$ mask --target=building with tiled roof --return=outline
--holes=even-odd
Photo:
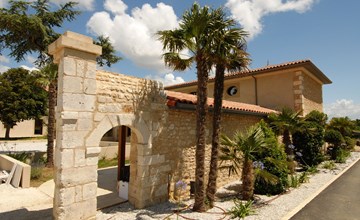
[[[309,60],[301,60],[274,65],[270,65],[260,68],[233,73],[226,73],[224,85],[224,100],[241,103],[246,103],[271,109],[278,110],[284,107],[289,107],[297,111],[301,111],[304,116],[312,110],[323,111],[323,105],[322,86],[333,82],[318,68]],[[193,81],[166,87],[165,89],[173,91],[191,94],[196,94],[197,86],[197,82]],[[208,93],[209,97],[213,97],[214,85],[214,78],[209,78]]]

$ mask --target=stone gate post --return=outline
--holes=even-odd
[[[55,219],[67,220],[84,219],[96,219],[97,170],[97,166],[99,147],[86,147],[85,142],[86,138],[94,128],[93,116],[96,106],[96,57],[101,54],[101,47],[93,44],[93,39],[73,32],[67,32],[49,46],[49,53],[54,56],[54,62],[59,64],[58,81],[58,93],[56,123],[55,173],[55,178],[54,207],[53,214]]]

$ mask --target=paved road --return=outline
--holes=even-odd
[[[360,160],[339,178],[323,191],[316,197],[294,216],[290,220],[360,220]]]

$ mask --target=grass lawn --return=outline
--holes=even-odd
[[[51,179],[53,179],[54,175],[54,168],[40,167],[32,167],[30,185],[32,187],[37,187],[41,185],[43,183]],[[103,159],[99,159],[98,164],[98,168],[104,168],[118,165],[118,161],[117,158],[107,159],[101,158]],[[127,159],[125,163],[127,164],[130,162]]]
[[[38,178],[32,178],[30,181],[30,186],[33,187],[37,187],[41,185],[43,183],[51,179],[53,179],[54,175],[54,168],[40,167],[38,168],[34,168],[36,169],[36,173],[37,175],[39,171],[40,173],[40,174]],[[33,166],[32,168],[32,174],[34,173]]]

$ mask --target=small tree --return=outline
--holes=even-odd
[[[6,128],[5,139],[10,139],[10,129],[14,127],[18,123],[25,120],[38,119],[44,115],[47,108],[47,94],[45,90],[36,83],[37,76],[35,72],[30,73],[29,71],[22,68],[12,68],[0,75],[0,120]]]
[[[228,162],[229,165],[221,167],[229,169],[229,175],[232,173],[238,173],[242,169],[242,198],[245,200],[249,200],[253,199],[254,192],[255,176],[255,171],[257,170],[259,175],[261,175],[270,182],[274,184],[278,183],[278,178],[275,176],[263,170],[263,163],[260,161],[255,161],[255,154],[265,148],[266,144],[264,134],[261,128],[257,125],[251,127],[244,133],[236,132],[232,140],[224,134],[221,138],[221,143],[222,145],[220,149],[221,154],[219,158],[223,162]],[[260,168],[255,170],[254,168]]]

